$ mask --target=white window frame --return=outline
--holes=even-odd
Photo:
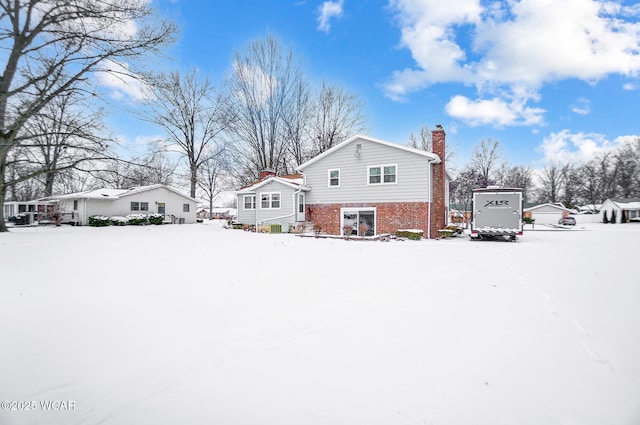
[[[149,210],[149,203],[147,202],[140,202],[139,205],[140,211],[144,211],[148,212]]]
[[[328,188],[333,188],[340,187],[341,181],[341,170],[338,168],[334,168],[336,169],[329,169],[328,172],[327,176],[328,178]],[[338,178],[337,176],[338,183],[337,185],[333,185],[331,184],[332,176],[331,178],[331,173],[337,171],[338,173]]]
[[[260,207],[261,210],[277,210],[281,209],[282,201],[281,192],[264,192],[260,194],[261,198]],[[274,195],[277,195],[278,208],[273,206],[274,202]],[[269,206],[265,207],[262,205],[263,201],[263,197],[266,197],[268,205]]]
[[[367,167],[367,173],[366,177],[367,185],[392,185],[398,183],[398,167],[397,163],[391,163],[387,164],[373,165]],[[384,167],[395,167],[395,180],[392,182],[385,182],[384,179],[385,176],[384,171]],[[373,168],[380,168],[380,183],[371,183],[370,178],[370,170]]]
[[[183,206],[183,212],[190,212],[190,204],[188,203],[184,203]]]
[[[243,198],[243,210],[255,210],[256,208],[256,197],[255,193],[250,195],[244,195]],[[249,208],[247,208],[247,198],[251,199]]]
[[[140,202],[135,201],[131,201],[130,205],[130,209],[131,211],[135,211],[139,212],[140,210]],[[135,209],[134,207],[135,205]]]

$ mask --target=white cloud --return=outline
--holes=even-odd
[[[147,101],[153,98],[153,93],[150,87],[146,85],[144,81],[130,71],[127,64],[108,60],[102,62],[101,70],[95,73],[98,84],[109,89],[109,95],[115,100],[122,100],[127,96],[136,101],[142,102]]]
[[[491,125],[497,127],[501,127],[515,125],[538,125],[543,123],[543,109],[527,107],[523,102],[515,100],[508,102],[501,98],[471,100],[464,96],[458,95],[451,98],[445,108],[447,113],[453,117],[468,122],[471,126],[484,125]]]
[[[476,85],[479,99],[475,103],[485,102],[481,99],[496,89],[513,97],[517,87],[525,87],[531,98],[523,101],[536,100],[540,88],[544,83],[566,79],[580,79],[592,83],[611,74],[619,74],[634,77],[640,75],[640,25],[635,18],[640,11],[640,7],[622,7],[618,3],[593,0],[529,0],[494,2],[482,5],[479,0],[450,0],[444,8],[439,0],[390,0],[390,7],[396,11],[401,31],[401,45],[411,51],[416,67],[394,72],[384,87],[387,97],[398,100],[433,84],[452,82]]]
[[[326,1],[321,5],[319,9],[318,24],[317,28],[321,31],[329,33],[331,27],[330,20],[341,16],[343,12],[343,8],[344,0],[338,0],[336,1]]]
[[[586,115],[590,114],[591,110],[590,102],[587,98],[580,97],[570,107],[572,111],[573,112],[580,115]]]
[[[603,153],[618,148],[625,140],[633,140],[638,136],[625,136],[616,138],[614,141],[609,141],[604,135],[593,133],[572,133],[568,130],[563,130],[556,133],[552,133],[544,139],[538,149],[543,153],[544,157],[543,162],[554,162],[564,164],[568,163],[581,164],[593,159],[596,154]]]
[[[633,83],[625,83],[622,88],[626,91],[633,91],[637,89],[637,85]]]

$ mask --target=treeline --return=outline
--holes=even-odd
[[[511,165],[503,158],[498,141],[484,140],[474,147],[469,163],[463,166],[451,184],[451,202],[460,208],[470,209],[471,201],[471,190],[489,185],[522,188],[525,203],[551,203],[562,202],[568,209],[577,206],[602,204],[607,198],[640,198],[640,138],[631,141],[627,141],[617,148],[598,153],[589,161],[583,164],[551,162],[541,170],[534,170],[529,167]]]

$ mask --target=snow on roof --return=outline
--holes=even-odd
[[[271,182],[277,182],[290,187],[304,191],[308,191],[311,189],[303,185],[304,180],[301,174],[295,174],[297,175],[280,176],[282,177],[274,176],[269,176],[258,181],[248,186],[244,187],[235,193],[253,193],[257,189]]]
[[[563,211],[571,212],[572,210],[560,205],[557,204],[559,203],[543,203],[545,204],[541,204],[530,207],[523,210],[525,212],[533,211],[544,207],[550,207],[558,210]]]
[[[619,208],[629,210],[640,210],[640,198],[636,198],[624,199],[619,198],[617,199],[611,199],[611,201],[619,207]]]
[[[123,197],[159,188],[164,188],[168,190],[191,200],[196,201],[196,200],[172,187],[160,184],[154,184],[156,185],[142,186],[126,189],[115,189],[103,188],[67,194],[45,198],[52,200],[77,199],[119,199]]]
[[[437,154],[423,150],[404,146],[394,143],[389,142],[363,135],[355,135],[324,152],[318,155],[306,162],[300,165],[295,169],[302,170],[312,164],[338,150],[343,148],[357,140],[364,140],[390,147],[413,153],[423,156],[432,161],[438,162],[441,160]]]

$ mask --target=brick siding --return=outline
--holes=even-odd
[[[322,231],[331,234],[340,235],[341,231],[340,227],[341,219],[340,213],[342,208],[376,208],[376,233],[381,234],[388,233],[392,234],[401,229],[419,229],[423,230],[425,238],[427,236],[429,203],[425,202],[391,202],[387,203],[359,203],[327,204],[307,205],[307,219],[317,225],[321,226]]]

